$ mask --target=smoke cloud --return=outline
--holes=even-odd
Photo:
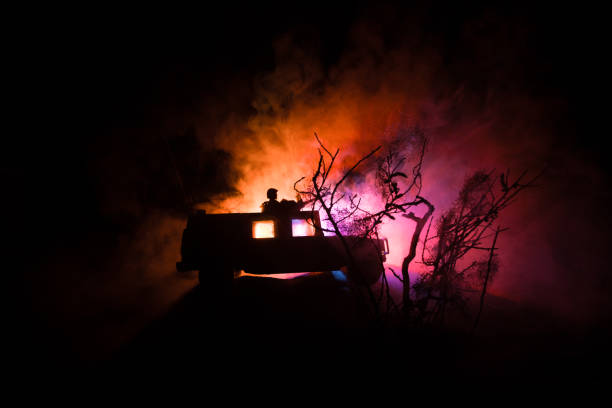
[[[214,145],[230,154],[240,175],[234,185],[238,195],[203,205],[210,211],[258,211],[268,186],[277,188],[281,197],[294,198],[293,181],[312,174],[318,157],[313,133],[317,131],[327,148],[341,148],[339,168],[355,162],[378,145],[384,145],[403,131],[414,126],[421,128],[431,140],[424,164],[423,195],[435,203],[438,215],[451,205],[464,180],[471,172],[481,169],[509,170],[516,178],[524,169],[534,174],[546,168],[538,187],[526,192],[499,220],[511,230],[500,238],[502,270],[490,290],[521,302],[536,303],[563,313],[581,316],[596,311],[605,300],[605,293],[584,282],[595,282],[602,266],[596,266],[600,254],[588,258],[589,252],[598,250],[598,245],[590,240],[596,225],[579,217],[587,207],[598,212],[597,191],[606,191],[605,181],[596,167],[575,156],[561,140],[565,137],[557,119],[568,112],[566,101],[557,95],[538,88],[538,78],[528,69],[533,51],[526,45],[534,34],[530,23],[519,18],[484,13],[456,28],[453,52],[443,48],[447,43],[425,31],[411,30],[411,17],[391,17],[387,10],[375,10],[374,14],[360,19],[353,24],[347,36],[347,47],[334,63],[326,65],[320,55],[320,43],[312,32],[296,30],[283,35],[274,43],[275,65],[271,71],[260,73],[254,80],[251,115],[234,117],[220,125]],[[398,265],[407,251],[412,225],[405,219],[383,226],[382,233],[390,238],[391,246],[390,264]],[[568,193],[570,179],[572,187],[584,191]],[[361,194],[373,194],[373,184]],[[390,17],[394,24],[386,25]]]

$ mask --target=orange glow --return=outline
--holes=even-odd
[[[274,221],[254,221],[253,224],[253,238],[275,238]]]
[[[309,224],[307,220],[303,219],[292,219],[292,236],[296,237],[311,236],[315,236],[315,231],[313,226]]]
[[[321,92],[310,92],[321,79],[321,72],[302,61],[291,61],[287,64],[282,64],[256,81],[253,105],[255,112],[247,118],[231,116],[219,127],[215,139],[215,147],[229,153],[238,170],[233,185],[238,194],[223,195],[197,206],[209,213],[260,212],[262,203],[266,200],[266,190],[272,187],[278,190],[278,199],[296,200],[296,193],[293,187],[296,180],[306,176],[306,181],[298,187],[305,188],[319,160],[319,146],[314,136],[315,131],[330,150],[341,149],[329,180],[337,181],[347,167],[352,165],[371,150],[396,136],[399,130],[420,123],[423,108],[430,109],[429,100],[432,73],[428,66],[420,66],[408,57],[398,55],[389,61],[388,68],[380,78],[389,78],[372,88],[362,85],[371,82],[371,67],[348,68],[337,75],[335,80]],[[364,177],[357,183],[347,183],[348,194],[360,194],[364,209],[375,210],[380,208],[381,202],[374,179],[375,171],[363,172]],[[391,250],[388,260],[400,264],[410,242],[404,239],[406,225],[410,227],[410,220],[393,227],[385,225],[387,234],[393,233],[400,241],[389,239]],[[293,52],[293,45],[282,43],[278,52]],[[253,237],[262,237],[253,226]],[[351,59],[345,67],[353,67]],[[303,209],[311,210],[309,204]]]

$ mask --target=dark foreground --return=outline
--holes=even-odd
[[[599,381],[606,378],[610,361],[608,346],[609,332],[596,328],[581,330],[544,314],[521,309],[511,302],[492,297],[481,326],[473,338],[460,329],[454,330],[382,328],[370,325],[364,307],[348,288],[328,275],[317,275],[287,281],[246,277],[236,280],[232,298],[225,297],[199,286],[177,303],[166,317],[151,325],[104,366],[108,370],[185,373],[194,368],[202,368],[218,376],[237,379],[266,378],[273,382],[287,377],[341,379],[353,376],[389,381],[395,378],[453,380],[477,379],[495,382],[500,379],[510,379],[522,382],[552,382]]]
[[[433,383],[447,381],[453,383],[475,382],[495,385],[517,383],[528,385],[589,383],[594,386],[608,382],[610,362],[609,329],[597,326],[579,327],[544,313],[523,309],[509,301],[490,296],[480,325],[474,337],[461,328],[443,330],[389,327],[383,328],[372,325],[360,300],[343,284],[325,274],[286,280],[245,277],[236,280],[231,297],[198,285],[172,306],[166,315],[151,323],[134,338],[103,361],[65,361],[50,359],[43,372],[59,375],[63,369],[76,377],[95,375],[104,378],[136,378],[177,379],[203,375],[220,382],[260,381],[272,384],[292,381],[340,381],[345,384],[391,385],[398,381],[416,381]]]

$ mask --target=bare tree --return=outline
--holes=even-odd
[[[495,224],[501,211],[508,207],[524,189],[533,186],[539,175],[524,182],[527,173],[523,172],[515,181],[509,183],[509,172],[500,174],[497,184],[494,172],[477,171],[466,180],[453,206],[437,220],[436,234],[429,237],[429,228],[424,241],[421,261],[430,268],[415,285],[417,296],[416,303],[419,317],[428,321],[442,323],[449,305],[463,310],[466,300],[464,294],[476,282],[482,285],[482,291],[478,315],[475,325],[477,325],[483,305],[487,287],[497,269],[497,262],[495,254],[497,239],[500,233],[506,230]],[[478,257],[479,252],[487,254],[487,258]]]
[[[356,254],[356,246],[360,243],[353,240],[349,241],[345,235],[343,225],[354,219],[360,208],[360,199],[355,195],[348,195],[343,188],[344,183],[355,173],[356,169],[380,150],[380,146],[375,148],[342,173],[339,179],[333,180],[333,174],[340,150],[339,148],[333,153],[325,147],[315,132],[315,137],[319,145],[318,151],[319,155],[318,164],[313,174],[304,187],[298,187],[307,177],[303,177],[294,183],[294,188],[298,195],[306,202],[311,202],[311,211],[316,212],[323,211],[325,215],[325,220],[332,228],[318,226],[312,221],[313,226],[320,228],[325,232],[331,232],[338,237],[349,263],[348,267],[356,281],[365,281],[365,273],[364,266],[357,261]],[[369,286],[365,285],[367,295],[373,307],[376,315],[378,315],[378,308],[376,300]],[[364,238],[369,237],[375,226],[367,226],[366,231],[360,236]],[[352,224],[358,224],[358,220]]]
[[[394,221],[398,215],[415,222],[415,229],[406,233],[411,246],[403,260],[400,275],[390,267],[390,271],[402,284],[402,301],[398,305],[391,295],[387,278],[383,272],[379,293],[376,297],[369,285],[363,285],[377,317],[383,304],[385,313],[396,312],[406,319],[415,319],[420,322],[442,323],[448,307],[465,310],[466,300],[464,292],[480,285],[480,300],[474,328],[478,325],[483,308],[486,291],[498,268],[496,243],[499,234],[506,230],[495,223],[501,211],[508,207],[524,189],[531,187],[540,175],[526,181],[526,171],[511,183],[509,173],[501,173],[497,179],[493,172],[478,171],[467,178],[453,206],[436,220],[434,234],[430,235],[435,207],[431,202],[421,195],[423,162],[428,140],[419,128],[413,128],[394,140],[384,149],[379,145],[334,178],[340,148],[332,153],[314,133],[318,144],[319,161],[311,178],[300,178],[293,186],[300,197],[311,203],[311,211],[322,210],[328,227],[320,227],[325,232],[332,233],[339,238],[354,277],[358,281],[366,275],[371,265],[364,266],[357,255],[360,241],[352,238],[359,237],[365,242],[377,242],[379,226],[386,220]],[[376,156],[376,185],[380,193],[381,206],[377,209],[364,208],[359,194],[349,193],[345,186],[357,173],[359,168]],[[428,269],[413,284],[409,270],[416,257],[418,244],[422,243],[421,261]],[[415,215],[416,209],[421,209],[422,216]],[[428,224],[424,239],[420,237]],[[479,253],[486,254],[486,258],[478,257]],[[404,167],[409,167],[411,171],[405,172]],[[374,253],[381,254],[376,247]]]
[[[403,260],[401,268],[402,277],[400,279],[403,285],[402,297],[403,311],[406,316],[411,312],[413,305],[410,292],[411,286],[411,282],[409,272],[409,266],[416,256],[418,243],[419,243],[422,232],[429,219],[432,215],[435,208],[429,201],[422,199],[423,204],[427,205],[427,211],[422,217],[418,217],[412,212],[402,215],[406,218],[410,219],[416,223],[415,229],[412,236],[408,255]]]
[[[382,210],[373,215],[379,223],[386,217],[395,220],[395,215],[399,213],[404,217],[412,220],[417,224],[410,238],[409,252],[402,262],[400,277],[393,269],[389,268],[392,273],[402,284],[402,296],[401,309],[404,316],[408,316],[412,308],[412,301],[410,295],[411,281],[408,267],[416,256],[417,248],[423,228],[433,213],[435,208],[429,201],[421,195],[422,185],[422,170],[424,157],[428,141],[421,129],[415,127],[394,140],[389,145],[384,156],[378,161],[377,176],[377,183],[385,204]],[[388,282],[385,275],[380,293],[385,292],[387,301],[390,306],[386,309],[400,309],[394,302],[389,293]],[[418,217],[412,212],[407,210],[423,206],[427,209],[422,217]],[[409,176],[404,171],[404,167],[413,164]]]
[[[315,137],[319,145],[319,160],[312,177],[308,179],[305,187],[297,188],[307,178],[303,177],[294,184],[295,191],[306,201],[311,201],[312,210],[322,210],[331,228],[324,228],[324,232],[330,232],[338,236],[349,261],[349,266],[358,281],[376,267],[367,263],[359,262],[356,255],[364,244],[378,242],[378,229],[385,219],[395,220],[397,214],[415,216],[407,212],[410,208],[425,204],[433,211],[433,206],[424,198],[419,195],[422,187],[422,176],[421,171],[427,140],[417,127],[389,144],[385,154],[377,160],[376,182],[383,199],[381,208],[372,210],[363,206],[359,195],[346,193],[343,185],[354,176],[358,168],[382,150],[379,145],[342,173],[337,180],[332,180],[332,174],[340,149],[333,153],[325,147],[315,132]],[[365,290],[377,313],[383,296],[387,299],[387,309],[398,309],[389,293],[388,283],[384,272],[380,295],[376,298],[368,285]],[[406,149],[408,145],[415,159],[411,175],[405,173],[401,170],[409,160],[402,154]],[[409,286],[410,280],[408,276],[408,262],[402,272],[404,276],[403,282]],[[380,257],[378,264],[382,267],[382,259],[379,248],[372,248]],[[361,240],[347,240],[348,234]],[[416,253],[416,244],[412,252]]]

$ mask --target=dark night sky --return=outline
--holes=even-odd
[[[592,214],[575,214],[587,217],[600,216],[601,230],[579,231],[605,248],[607,241],[610,163],[600,123],[605,116],[608,75],[603,64],[605,27],[596,6],[552,6],[510,2],[496,6],[452,4],[408,5],[355,3],[350,6],[321,2],[242,4],[227,2],[222,6],[202,6],[192,10],[140,9],[79,10],[57,9],[41,10],[34,15],[19,13],[18,23],[10,37],[11,75],[5,77],[13,94],[11,104],[20,112],[9,119],[18,123],[5,137],[3,171],[11,192],[3,200],[11,215],[9,225],[15,231],[13,255],[24,261],[18,268],[24,272],[27,305],[42,292],[30,290],[42,279],[53,282],[57,270],[45,267],[61,257],[77,253],[91,264],[103,264],[125,238],[140,232],[145,215],[157,212],[182,215],[185,206],[169,164],[164,138],[168,138],[194,195],[202,198],[232,190],[232,160],[203,139],[190,138],[188,126],[168,133],[168,122],[194,115],[202,104],[209,106],[202,120],[208,133],[213,136],[229,115],[247,117],[253,113],[254,80],[275,67],[274,40],[290,31],[298,41],[315,50],[324,70],[335,66],[349,47],[356,47],[348,35],[357,20],[379,20],[385,48],[391,49],[406,41],[417,49],[436,50],[447,83],[462,80],[471,94],[484,97],[491,89],[516,89],[538,100],[559,100],[558,106],[551,107],[543,125],[556,136],[547,149],[577,158],[577,163],[589,163],[598,178],[598,191],[589,191],[589,180],[578,180],[586,204],[578,212],[592,210]],[[495,42],[488,41],[490,25],[478,21],[495,21],[523,34],[521,40],[507,40],[495,29]],[[611,280],[601,270],[596,276],[609,289]],[[574,195],[575,180],[568,180],[568,195]],[[37,322],[46,320],[33,310],[31,318]],[[106,274],[104,265],[87,273]],[[205,169],[199,176],[189,163]],[[468,26],[474,35],[465,35]],[[590,260],[596,267],[601,260]]]

